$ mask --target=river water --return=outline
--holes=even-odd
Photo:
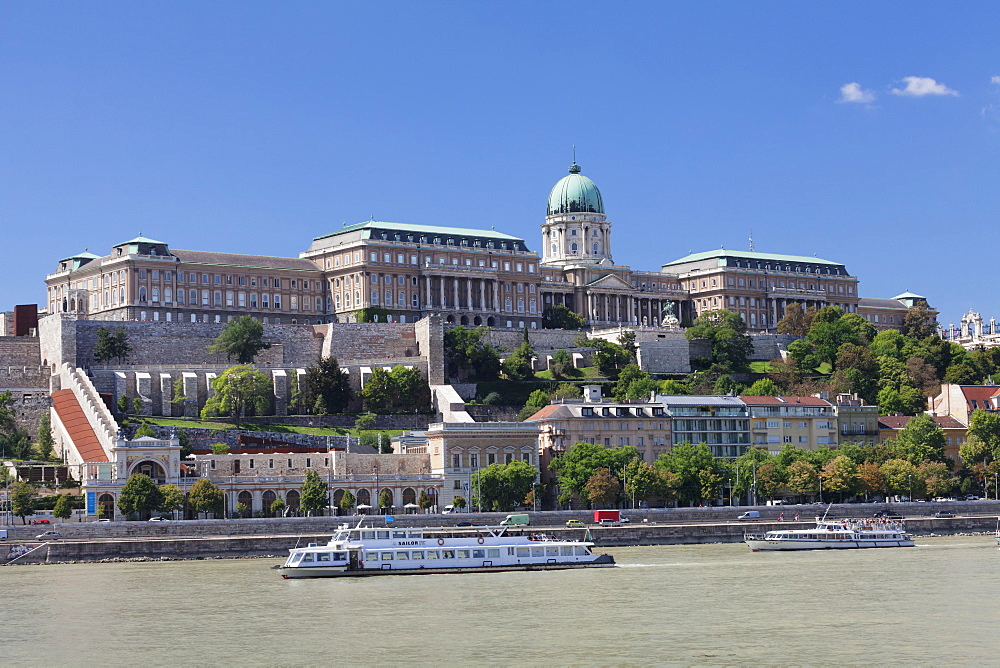
[[[917,548],[828,552],[752,553],[742,544],[618,548],[601,550],[614,554],[621,568],[575,571],[304,580],[285,580],[268,567],[280,560],[262,559],[145,563],[13,566],[0,569],[4,605],[0,617],[0,665],[225,665],[442,664],[446,665],[565,664],[831,665],[836,664],[995,664],[1000,646],[997,603],[1000,599],[1000,553],[992,536],[918,538]]]

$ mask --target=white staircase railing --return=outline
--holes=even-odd
[[[61,388],[72,390],[109,460],[112,458],[112,449],[116,443],[119,426],[97,391],[90,379],[83,370],[64,363],[60,370]]]

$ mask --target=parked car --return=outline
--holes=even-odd
[[[472,522],[460,522],[455,524],[456,527],[469,527],[473,526]]]
[[[586,526],[585,523],[578,519],[570,519],[565,522],[567,527],[575,527],[577,528]]]
[[[102,518],[97,520],[98,523],[110,523],[112,520],[108,518]]]
[[[147,521],[152,522],[170,521],[170,518],[166,517],[158,516],[154,517],[152,517]]]
[[[61,537],[60,533],[56,531],[47,531],[36,536],[36,540],[52,540],[57,539]]]
[[[31,521],[31,525],[50,525],[51,521],[47,519],[36,519]]]
[[[762,519],[759,511],[746,511],[740,515],[735,519],[745,521],[749,520],[749,521]]]
[[[625,516],[621,516],[619,521],[622,523],[630,523],[630,519],[629,518]]]
[[[900,520],[904,519],[902,515],[896,513],[885,511],[887,512],[877,512],[873,514],[873,517],[878,518],[892,520]]]
[[[933,512],[933,517],[940,518],[949,518],[956,517],[956,513],[951,511],[944,510],[940,510],[934,513]]]

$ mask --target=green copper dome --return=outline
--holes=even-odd
[[[570,173],[555,184],[550,193],[548,201],[547,215],[583,212],[605,214],[602,198],[599,190],[592,180],[580,173],[581,169],[575,162],[569,168]]]

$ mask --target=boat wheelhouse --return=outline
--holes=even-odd
[[[902,522],[873,519],[855,519],[827,520],[817,519],[816,527],[807,529],[774,530],[766,532],[764,535],[744,534],[744,540],[753,551],[878,548],[893,547],[911,547],[915,545],[912,536],[905,531],[905,526]]]
[[[610,567],[616,565],[612,556],[593,553],[593,542],[560,538],[542,533],[528,532],[518,535],[507,534],[507,527],[472,527],[458,534],[440,529],[348,526],[340,525],[326,545],[312,544],[305,547],[291,549],[288,559],[280,568],[283,578],[343,577],[398,574],[420,574],[511,571],[520,570],[556,570],[578,568]]]

